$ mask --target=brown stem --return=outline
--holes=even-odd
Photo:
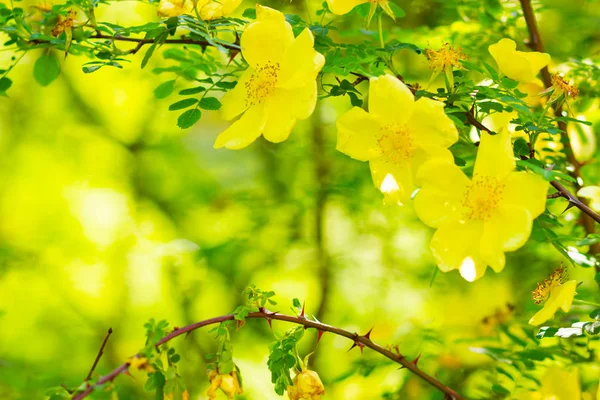
[[[246,318],[253,319],[278,320],[301,325],[307,328],[314,328],[322,332],[327,332],[347,338],[354,342],[356,346],[367,347],[406,368],[425,381],[445,394],[446,397],[452,400],[465,400],[462,396],[433,377],[418,368],[417,364],[408,360],[401,354],[385,348],[375,343],[370,339],[368,334],[363,336],[335,327],[315,321],[308,320],[304,317],[281,314],[262,309],[259,311],[250,313]],[[220,323],[225,321],[234,320],[234,314],[229,314],[198,322],[178,329],[172,332],[157,342],[155,346],[157,347],[175,338],[189,333],[199,328],[210,325]],[[111,382],[118,376],[128,372],[129,362],[125,362],[107,375],[101,378],[94,384],[88,386],[86,390],[74,396],[72,400],[81,400],[88,396],[98,386]],[[139,358],[139,354],[134,356]]]
[[[538,52],[544,52],[544,46],[539,32],[535,15],[532,5],[531,0],[520,0],[525,20],[528,28],[530,39],[530,45],[532,49]],[[567,132],[567,124],[563,121],[558,121],[558,127],[561,132],[563,145],[564,145],[568,161],[573,167],[571,175],[576,181],[576,189],[580,188],[581,176],[581,165],[575,157]],[[587,199],[578,198],[578,204],[574,204],[569,197],[570,204],[573,204],[579,208],[586,214],[582,216],[582,224],[587,234],[591,234],[595,233],[595,226],[594,221],[599,222],[597,214],[587,208]],[[552,80],[548,67],[544,67],[541,71],[542,79],[545,87],[549,89],[552,85]],[[562,115],[562,107],[558,102],[553,104],[554,114],[558,116]],[[590,246],[590,253],[595,254],[600,253],[600,243],[596,243]],[[579,206],[584,205],[592,214],[591,214]],[[596,265],[596,272],[600,272],[600,265]],[[573,198],[576,196],[569,195]]]
[[[84,380],[85,381],[89,381],[92,377],[94,371],[97,366],[98,363],[104,352],[104,350],[109,338],[112,333],[112,328],[109,328],[107,334],[106,334],[99,350],[91,368],[87,376]]]

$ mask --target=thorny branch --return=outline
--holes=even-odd
[[[88,381],[91,379],[95,369],[96,368],[98,363],[104,352],[107,343],[109,338],[112,333],[112,328],[109,328],[107,333],[103,341],[95,359],[89,372],[87,376],[84,381]]]
[[[350,339],[353,343],[352,347],[369,348],[407,369],[443,393],[448,400],[465,400],[462,396],[433,377],[418,368],[416,361],[410,361],[395,349],[387,349],[377,344],[370,339],[371,330],[366,335],[361,335],[316,321],[309,320],[303,315],[295,316],[282,314],[262,309],[251,313],[245,318],[250,319],[278,320],[301,325],[307,328],[317,329],[320,333],[327,332]],[[157,347],[175,338],[189,333],[199,328],[235,319],[233,313],[198,322],[175,330],[158,341],[155,346]],[[117,377],[128,372],[129,362],[125,362],[107,375],[99,378],[95,384],[89,384],[85,391],[74,395],[73,400],[82,400],[94,391],[97,387],[113,381]]]

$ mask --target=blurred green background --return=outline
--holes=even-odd
[[[215,113],[205,113],[200,124],[185,132],[176,127],[177,114],[166,110],[172,99],[155,100],[153,88],[171,77],[154,75],[151,68],[168,64],[157,55],[146,69],[140,70],[141,52],[122,70],[106,68],[86,76],[80,68],[87,60],[69,55],[62,63],[62,75],[50,87],[42,88],[32,79],[32,66],[39,54],[30,53],[10,74],[15,83],[8,98],[0,98],[0,399],[43,399],[46,388],[59,385],[77,386],[87,374],[108,327],[114,330],[96,372],[107,373],[144,345],[143,324],[151,318],[166,319],[175,327],[230,312],[241,302],[240,292],[249,284],[277,292],[277,311],[288,312],[294,297],[306,302],[307,313],[326,323],[363,334],[374,326],[372,339],[381,344],[396,344],[408,358],[421,354],[420,367],[470,398],[490,399],[489,375],[497,374],[492,360],[468,347],[508,345],[506,331],[535,332],[525,324],[536,308],[528,295],[538,281],[560,264],[560,255],[548,244],[533,241],[509,258],[503,274],[488,273],[474,284],[464,281],[456,272],[438,275],[427,245],[433,231],[418,221],[411,207],[384,206],[379,192],[373,187],[368,166],[335,151],[335,119],[351,105],[346,97],[322,100],[312,119],[298,123],[289,141],[274,146],[261,139],[243,151],[213,150],[215,136],[227,126]],[[517,18],[518,1],[399,1],[407,16],[395,22],[385,19],[386,37],[435,48],[450,40],[472,58],[489,60],[486,47],[503,36],[527,38],[522,18]],[[326,334],[319,345],[313,367],[320,373],[330,399],[442,399],[442,395],[375,353],[347,352],[351,342]],[[573,57],[592,57],[600,52],[600,2],[576,0],[568,2],[544,1],[539,23],[554,67]],[[244,377],[246,399],[275,399],[266,362],[272,335],[265,321],[250,321],[234,338],[234,358]],[[174,343],[182,355],[180,367],[193,399],[203,399],[208,384],[204,354],[215,351],[213,336],[202,329]],[[155,4],[125,1],[100,6],[97,19],[134,25],[157,19]],[[395,63],[408,82],[427,83],[431,74],[424,57],[406,51],[398,53]],[[346,29],[340,41],[378,40],[375,36],[361,35],[362,18],[354,13],[337,19],[335,24]],[[119,399],[145,399],[142,373],[118,378]],[[572,268],[572,276],[585,282],[578,292],[597,291],[592,269]],[[300,12],[302,4],[284,2],[267,4],[285,11]],[[597,384],[598,370],[584,377],[584,389],[592,392]],[[315,336],[311,333],[303,342],[303,355],[314,349]],[[11,49],[0,49],[0,65],[10,64]],[[566,203],[556,199],[552,206],[560,214]],[[276,333],[291,327],[274,321]],[[237,13],[254,4],[246,1]]]

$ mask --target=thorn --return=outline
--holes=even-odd
[[[422,354],[421,353],[412,361],[410,362],[413,363],[416,367],[417,365],[419,360]]]
[[[564,213],[570,209],[571,208],[575,206],[575,203],[570,199],[568,199],[569,202],[567,206],[563,212],[561,213]]]
[[[243,320],[237,320],[236,329],[238,331],[245,325],[245,321]]]
[[[353,344],[349,349],[348,352],[352,350],[353,348],[357,347],[360,349],[361,353],[362,354],[363,354],[363,350],[365,346],[365,345],[357,340],[358,339],[358,335],[356,333],[356,338]]]
[[[272,332],[272,322],[271,318],[266,318],[266,320]]]
[[[324,331],[320,330],[318,330],[317,344],[319,343],[323,335]]]
[[[190,335],[191,335],[191,331],[187,331],[189,332],[186,332],[184,340],[187,340]]]
[[[374,328],[373,326],[364,336],[363,334],[363,337],[369,340],[370,340],[370,336]]]
[[[305,319],[306,318],[305,315],[305,303],[304,301],[301,312],[299,316],[299,318]]]

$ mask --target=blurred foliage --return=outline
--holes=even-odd
[[[382,31],[377,32],[380,9],[367,27],[368,3],[343,16],[332,16],[325,2],[265,2],[284,12],[296,35],[308,26],[315,37],[315,49],[324,55],[318,106],[311,118],[297,123],[289,140],[276,145],[261,138],[244,151],[213,150],[214,138],[228,126],[214,112],[247,66],[242,57],[229,57],[239,46],[239,34],[255,16],[253,3],[243,2],[233,15],[206,22],[192,16],[156,17],[156,3],[124,1],[0,2],[0,399],[68,398],[67,388],[81,387],[109,326],[114,332],[95,371],[94,379],[113,370],[142,348],[131,377],[122,376],[89,397],[114,399],[206,398],[215,367],[227,379],[243,379],[243,399],[276,399],[291,381],[290,368],[314,351],[309,367],[319,373],[329,399],[442,399],[444,394],[375,352],[346,352],[352,343],[339,336],[324,334],[316,347],[318,332],[264,320],[227,323],[199,330],[156,350],[153,345],[172,329],[235,311],[238,320],[264,306],[283,312],[304,310],[309,318],[360,333],[374,327],[371,339],[394,347],[411,360],[420,356],[418,367],[469,399],[572,398],[575,389],[558,395],[551,382],[565,382],[565,387],[578,389],[582,399],[595,398],[600,378],[597,263],[590,248],[600,241],[580,224],[581,212],[563,198],[549,198],[546,212],[535,221],[529,243],[515,253],[507,253],[507,266],[500,275],[493,272],[470,284],[457,273],[439,273],[428,246],[433,230],[419,222],[413,208],[384,205],[366,166],[336,151],[336,118],[351,107],[367,103],[368,78],[390,72],[402,76],[420,96],[446,101],[448,115],[454,120],[461,138],[451,149],[457,164],[472,172],[479,135],[465,116],[474,103],[478,120],[502,111],[517,111],[512,123],[525,139],[514,141],[517,158],[528,158],[529,145],[543,133],[560,136],[557,120],[568,124],[569,137],[581,163],[581,186],[600,186],[600,3],[597,0],[545,1],[534,3],[551,69],[579,88],[579,97],[566,101],[569,114],[556,118],[543,112],[543,106],[532,112],[516,82],[499,74],[487,46],[505,37],[515,39],[522,51],[529,36],[518,0],[402,0],[392,7],[396,20],[381,17]],[[578,302],[540,329],[527,324],[538,308],[530,298],[538,283],[564,262],[576,282]],[[574,193],[577,182],[563,153],[550,149],[549,158],[519,161],[519,168],[561,181]],[[448,76],[445,72],[433,79],[424,49],[441,49],[446,42],[461,50],[468,58]],[[144,37],[155,41],[138,48],[135,42],[108,40],[113,36]],[[207,46],[165,42],[186,36]],[[72,30],[65,23],[77,8]],[[97,24],[92,30],[90,9]]]

